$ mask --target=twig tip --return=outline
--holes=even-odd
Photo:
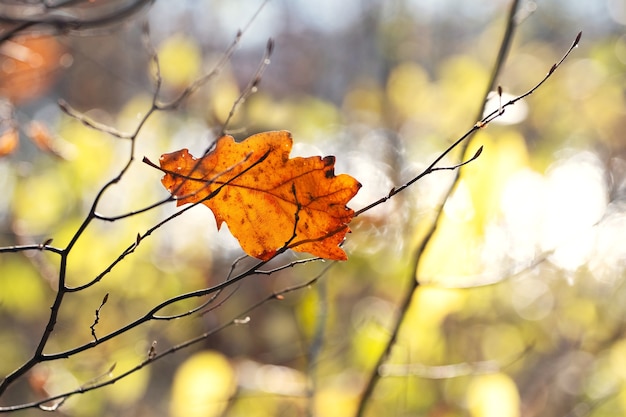
[[[577,36],[574,42],[573,47],[577,47],[581,39],[582,35],[582,31],[580,31],[577,35]]]
[[[274,47],[274,42],[273,38],[269,38],[267,42],[266,51],[267,49],[267,55],[269,56],[273,53]]]

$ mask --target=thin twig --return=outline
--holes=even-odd
[[[263,74],[270,63],[270,58],[274,48],[274,41],[270,38],[267,43],[265,53],[253,77],[232,105],[228,115],[222,126],[222,129],[219,136],[225,135],[227,131],[227,127],[239,106],[253,94],[257,91],[258,85],[260,84]]]
[[[269,0],[265,0],[250,19],[243,29],[239,30],[231,44],[222,55],[212,70],[197,79],[180,93],[178,97],[168,102],[159,102],[155,104],[159,110],[168,110],[177,108],[184,101],[199,88],[206,84],[208,81],[217,76],[222,69],[231,58],[238,46],[244,33],[248,30],[250,26],[256,19]]]
[[[98,339],[95,330],[96,325],[99,323],[100,317],[100,312],[103,307],[106,303],[108,301],[109,293],[106,293],[100,305],[95,311],[95,317],[94,321],[90,327],[91,331],[91,333],[96,343]]]
[[[391,334],[368,379],[358,406],[356,416],[361,417],[373,393],[375,387],[381,376],[380,370],[396,341],[402,323],[410,306],[414,293],[418,290],[420,283],[417,273],[425,249],[432,240],[442,214],[442,210],[440,210],[430,226],[420,244],[414,253],[412,266],[409,276],[410,283],[399,306],[399,314],[391,330]],[[502,115],[505,108],[532,94],[545,83],[578,45],[583,32],[579,32],[571,46],[559,61],[552,66],[542,80],[525,93],[516,97],[482,118],[464,135],[443,153],[448,153],[454,148],[460,145],[464,155],[468,144],[466,140],[474,133]],[[397,189],[392,189],[388,196],[384,197],[356,213],[359,214],[375,206],[384,202],[416,181],[423,176],[425,172],[430,173],[434,167],[432,163],[424,172]],[[510,43],[513,32],[512,28],[514,25],[513,18],[518,1],[513,1],[510,11],[507,28],[511,26],[511,30],[507,30],[502,43]],[[500,53],[494,69],[494,75],[491,79],[492,84],[501,70],[506,53]],[[456,186],[461,173],[457,170],[452,184],[442,200],[444,202],[448,200]],[[483,115],[486,96],[479,114]],[[502,45],[499,51],[508,50],[508,46]],[[442,159],[441,154],[434,163]]]
[[[319,261],[323,261],[325,259],[318,257],[308,258],[304,259],[296,260],[275,268],[268,270],[255,270],[255,274],[260,275],[271,275],[277,272],[303,264],[308,263]]]
[[[57,103],[59,107],[65,114],[90,128],[110,135],[122,139],[133,139],[133,134],[122,132],[115,128],[110,126],[93,120],[84,114],[76,110],[72,107],[64,99],[59,99]]]
[[[47,251],[52,252],[58,254],[63,254],[63,249],[50,246],[49,244],[28,244],[26,245],[18,245],[12,246],[0,247],[0,253],[14,253],[19,252],[36,250],[37,251]]]
[[[196,344],[225,329],[232,326],[248,322],[249,320],[241,320],[241,317],[248,317],[249,314],[267,303],[274,300],[282,300],[286,294],[308,288],[316,283],[335,263],[331,263],[324,268],[321,272],[311,279],[306,282],[285,288],[269,295],[242,311],[237,316],[207,332],[172,347],[160,353],[156,353],[156,349],[150,348],[146,359],[132,368],[118,375],[104,381],[81,386],[80,388],[37,401],[11,406],[0,407],[0,413],[14,412],[31,408],[38,408],[43,409],[44,404],[59,400],[64,400],[73,396],[83,394],[115,383],[159,360],[176,352]]]
[[[24,6],[13,8],[19,11],[15,15],[10,15],[4,14],[0,15],[0,23],[5,25],[10,24],[16,25],[0,35],[0,43],[19,35],[28,29],[40,27],[59,33],[79,33],[89,30],[123,22],[149,8],[155,0],[137,0],[125,3],[124,6],[105,14],[101,14],[95,17],[85,17],[85,13],[78,13],[72,14],[63,8],[64,4],[59,7],[46,7],[51,10],[46,13],[33,13],[30,7]],[[81,2],[87,3],[87,0],[82,0]],[[91,7],[100,7],[97,4]]]
[[[69,357],[98,345],[137,327],[142,324],[158,317],[162,320],[176,319],[176,316],[157,316],[157,313],[167,307],[184,300],[201,297],[218,292],[248,277],[256,274],[258,270],[285,250],[288,246],[284,246],[278,250],[273,257],[265,261],[259,261],[254,265],[237,275],[221,283],[208,288],[197,290],[172,297],[162,302],[154,307],[143,316],[124,326],[106,335],[99,338],[98,341],[93,341],[69,350],[53,354],[42,355],[40,361],[49,361]],[[176,215],[183,214],[179,211]],[[186,209],[193,206],[187,206]]]
[[[430,241],[436,229],[443,210],[439,210],[423,240],[414,253],[412,266],[408,275],[409,283],[399,307],[399,313],[391,330],[390,336],[375,364],[368,378],[359,402],[355,416],[362,417],[380,378],[379,370],[386,360],[397,339],[400,327],[410,306],[413,295],[419,286],[419,282],[416,275],[424,250]],[[512,0],[507,19],[507,24],[492,74],[485,93],[482,98],[478,119],[482,116],[488,93],[491,89],[503,66],[509,47],[512,42],[513,34],[515,28],[514,17],[518,8],[519,0]],[[457,141],[453,146],[463,143],[461,150],[465,150],[467,146],[466,140],[477,128],[473,127],[469,132],[463,135],[461,142]],[[455,187],[460,174],[457,170],[453,183],[444,197],[443,201],[447,200]],[[448,148],[447,153],[452,149]]]
[[[471,362],[465,362],[445,365],[431,366],[418,363],[408,364],[385,364],[378,370],[382,377],[395,377],[418,376],[422,378],[435,379],[448,379],[471,375],[488,374],[497,372],[504,368],[509,367],[523,358],[530,352],[534,345],[531,343],[524,349],[512,357],[504,363],[494,360],[490,360]]]
[[[231,178],[227,181],[223,183],[205,197],[183,208],[167,217],[146,230],[143,234],[138,235],[135,241],[131,244],[106,268],[92,280],[82,285],[74,287],[66,287],[64,291],[71,292],[75,292],[83,290],[97,283],[105,276],[112,271],[114,267],[122,261],[129,255],[134,252],[141,241],[148,237],[154,232],[165,224],[180,216],[200,204],[202,204],[211,199],[221,192],[221,190],[239,177],[244,174],[267,158],[269,152],[267,152],[259,158],[259,159]]]
[[[87,214],[64,249],[56,249],[47,244],[41,245],[14,246],[7,248],[0,248],[0,252],[18,252],[35,249],[58,253],[60,257],[57,292],[50,309],[50,316],[33,355],[29,359],[0,381],[0,397],[7,388],[36,365],[44,361],[67,357],[90,348],[109,338],[122,333],[144,322],[155,318],[156,312],[168,305],[180,300],[199,295],[186,295],[162,304],[142,318],[109,335],[57,356],[44,354],[43,351],[56,326],[57,319],[65,294],[87,288],[97,282],[138,246],[141,240],[148,236],[160,226],[187,211],[190,207],[181,210],[155,226],[142,235],[138,235],[136,240],[101,274],[90,282],[80,287],[70,288],[66,286],[66,277],[68,265],[68,258],[74,247],[94,219],[109,220],[96,213],[100,202],[106,192],[114,185],[120,182],[130,168],[135,159],[136,139],[150,117],[157,111],[174,109],[201,85],[213,77],[229,60],[240,42],[241,37],[267,2],[266,0],[249,21],[243,31],[239,31],[235,39],[211,72],[198,80],[173,102],[164,104],[159,101],[161,79],[158,58],[149,42],[148,27],[144,25],[144,39],[156,69],[156,79],[151,106],[141,119],[132,134],[126,134],[100,124],[78,114],[65,103],[61,102],[62,109],[88,126],[92,128],[130,141],[129,158],[117,175],[104,184],[99,190],[93,200]],[[242,279],[264,264],[261,261],[243,275],[237,276],[236,280]],[[55,21],[24,23],[23,29],[41,23],[56,25]],[[14,30],[0,35],[0,43],[18,32]],[[130,6],[150,3],[154,0],[140,0]],[[72,29],[77,30],[86,25],[87,21],[82,21]],[[162,204],[161,200],[150,207],[137,212],[143,212]],[[220,288],[208,288],[203,294],[211,294]],[[0,412],[12,411],[13,407],[0,408]],[[101,19],[95,23],[106,23],[106,19]],[[50,400],[37,403],[42,406]],[[213,193],[209,197],[219,192],[219,188]],[[227,282],[221,286],[231,285]],[[55,399],[64,398],[58,395]],[[25,408],[18,405],[17,409]]]

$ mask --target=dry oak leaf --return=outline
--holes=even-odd
[[[346,174],[334,175],[335,156],[327,156],[323,158],[319,156],[288,158],[292,147],[292,137],[288,131],[272,131],[253,135],[238,144],[231,136],[222,136],[217,140],[213,149],[202,158],[196,159],[185,149],[162,155],[160,159],[161,170],[166,173],[161,182],[177,200],[177,205],[200,202],[211,209],[215,217],[218,229],[225,222],[246,253],[262,260],[268,260],[280,250],[286,247],[296,251],[306,252],[322,258],[334,260],[347,260],[347,255],[339,246],[349,229],[347,225],[353,219],[354,211],[346,206],[347,202],[356,195],[361,185],[357,180]]]

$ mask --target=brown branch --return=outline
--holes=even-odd
[[[100,305],[95,311],[95,317],[94,321],[90,327],[92,336],[96,342],[98,339],[95,332],[95,328],[98,323],[99,323],[100,317],[100,312],[103,307],[106,303],[108,301],[109,293],[106,293]]]
[[[249,314],[267,303],[274,300],[281,300],[289,293],[308,288],[317,282],[329,269],[335,263],[331,263],[324,268],[321,272],[311,279],[306,282],[282,289],[269,295],[242,311],[237,316],[207,332],[174,346],[160,353],[156,353],[155,343],[153,343],[144,361],[116,376],[101,382],[85,384],[77,389],[46,398],[38,401],[16,405],[0,407],[0,413],[5,413],[34,408],[45,410],[45,404],[59,400],[64,401],[73,396],[83,394],[115,383],[163,358],[181,350],[196,344],[225,329],[232,326],[246,324],[250,321]],[[46,360],[51,360],[52,356],[46,356]],[[104,377],[112,373],[111,369]],[[93,341],[89,346],[95,346]],[[54,357],[55,360],[62,357]]]
[[[358,406],[356,417],[362,417],[367,404],[371,398],[375,387],[381,376],[380,371],[397,339],[398,334],[414,295],[420,285],[417,273],[419,265],[422,260],[425,249],[432,240],[443,210],[440,210],[423,239],[414,253],[414,259],[409,277],[410,283],[400,304],[398,317],[391,330],[391,334],[368,379]],[[502,115],[505,108],[515,104],[522,99],[532,94],[548,80],[578,45],[583,32],[579,32],[572,44],[559,61],[553,64],[545,76],[527,92],[512,99],[481,119],[464,135],[452,145],[444,151],[444,156],[457,146],[461,146],[462,153],[465,153],[468,144],[467,139],[474,133]],[[432,172],[435,164],[444,157],[440,155],[426,170],[399,188],[391,190],[389,194],[358,212],[358,214],[386,201],[394,195],[403,190],[427,174]],[[507,30],[502,42],[510,44],[512,38],[515,12],[518,2],[516,0],[512,3],[509,15]],[[506,53],[499,53],[491,79],[492,84],[502,68]],[[458,182],[460,173],[457,169],[453,183],[441,202],[445,202],[450,197]],[[483,114],[486,101],[485,95],[479,114]],[[508,50],[508,46],[501,45],[500,51]],[[492,86],[486,90],[491,92]],[[481,148],[477,154],[480,154]],[[476,155],[472,159],[476,159]]]
[[[234,41],[211,72],[194,83],[175,102],[165,105],[159,101],[161,79],[158,58],[149,41],[147,24],[144,28],[144,42],[156,67],[155,84],[151,105],[137,125],[133,133],[126,134],[91,120],[75,111],[66,102],[60,102],[61,109],[87,126],[119,138],[128,139],[130,143],[128,159],[117,175],[104,184],[98,191],[92,202],[87,214],[64,249],[53,248],[47,243],[36,245],[16,246],[5,248],[0,248],[0,252],[19,252],[29,250],[47,250],[61,255],[56,296],[51,306],[48,321],[32,356],[12,372],[0,380],[0,396],[18,379],[39,363],[60,358],[65,358],[93,347],[147,321],[161,319],[155,314],[161,309],[180,300],[198,296],[199,294],[185,294],[162,303],[143,317],[127,325],[108,335],[76,348],[56,355],[47,355],[43,353],[48,341],[55,329],[57,319],[65,294],[87,288],[97,282],[139,245],[140,241],[167,222],[187,211],[191,206],[181,210],[158,224],[141,235],[104,271],[91,282],[79,287],[71,288],[65,286],[69,254],[94,219],[108,220],[96,213],[101,199],[110,188],[121,181],[135,160],[136,139],[147,121],[155,112],[173,109],[189,96],[198,87],[214,76],[228,61],[239,44],[243,31],[239,31]],[[70,16],[67,21],[54,20],[25,22],[19,27],[26,28],[42,23],[67,29],[77,30],[92,25],[109,23],[106,16],[90,21],[72,22]],[[0,35],[0,42],[15,35],[19,32],[15,28]],[[239,280],[250,274],[265,263],[257,263],[254,267],[234,279]],[[231,283],[225,282],[222,286],[206,289],[203,294],[210,294]],[[136,213],[143,212],[172,200],[168,198]],[[0,413],[25,408],[20,406],[0,408]],[[149,4],[154,0],[138,0],[134,6]],[[244,30],[251,24],[258,14],[258,10]],[[37,404],[42,406],[51,399]],[[51,400],[63,398],[65,396],[58,396]],[[85,392],[85,388],[80,388],[79,392]],[[122,15],[116,15],[116,20]]]
[[[55,33],[68,33],[79,34],[92,29],[105,27],[110,25],[119,24],[149,8],[155,0],[136,0],[111,12],[98,14],[96,11],[92,17],[81,17],[73,14],[67,8],[65,3],[55,7],[47,6],[42,8],[42,5],[28,6],[22,4],[12,7],[4,6],[3,12],[0,16],[0,23],[15,26],[0,35],[0,43],[19,35],[28,30],[43,30]],[[91,9],[97,10],[101,3],[93,3],[87,0],[81,0],[73,3],[92,3]]]
[[[355,416],[360,417],[364,415],[366,407],[372,397],[375,388],[380,378],[379,369],[385,362],[396,342],[401,325],[411,304],[412,297],[419,285],[416,273],[424,251],[435,232],[442,210],[441,210],[432,222],[426,235],[414,253],[412,266],[408,275],[409,284],[399,305],[399,314],[391,330],[390,336],[375,364],[368,378],[359,402]],[[505,31],[494,66],[491,77],[481,103],[479,115],[483,113],[487,95],[504,64],[507,52],[512,41],[515,26],[514,19],[520,0],[513,0],[510,7]],[[463,149],[467,147],[465,139],[471,136],[477,128],[475,126],[452,145],[453,148],[464,142]],[[451,195],[460,175],[457,170],[454,181],[444,198],[443,202]],[[450,152],[452,148],[448,148],[445,153]],[[438,162],[437,159],[431,167]]]

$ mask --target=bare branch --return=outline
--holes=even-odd
[[[248,84],[240,94],[233,104],[225,121],[223,124],[222,129],[219,136],[226,134],[228,124],[229,124],[237,109],[247,98],[256,92],[259,84],[260,84],[262,76],[270,62],[270,58],[274,48],[274,41],[269,38],[266,48],[264,56],[255,73]]]
[[[133,135],[129,133],[122,132],[112,127],[98,122],[90,119],[90,118],[74,109],[63,99],[59,99],[58,104],[59,108],[68,116],[75,119],[84,125],[90,128],[110,135],[122,139],[133,139]]]
[[[379,370],[386,360],[395,344],[402,323],[410,306],[415,292],[419,286],[419,281],[416,274],[424,250],[434,235],[442,211],[442,209],[431,223],[425,236],[414,253],[412,266],[408,275],[409,284],[399,305],[399,314],[391,330],[391,334],[367,380],[355,414],[356,417],[363,417],[365,409],[373,394],[375,388],[380,378]],[[504,64],[505,59],[511,44],[515,27],[515,17],[519,4],[519,0],[512,0],[507,18],[506,28],[486,91],[482,97],[479,114],[483,114],[488,94],[492,89]],[[477,129],[476,125],[443,153],[448,154],[452,149],[464,142]],[[443,202],[451,196],[459,177],[459,171],[456,171],[456,175],[452,185],[444,197]],[[444,156],[439,156],[427,169],[432,169]],[[404,189],[417,180],[415,179],[406,183]],[[463,154],[467,144],[466,142],[461,149]],[[390,196],[381,200],[386,201]]]
[[[109,293],[106,293],[100,305],[95,311],[95,318],[93,323],[90,327],[92,336],[97,343],[98,339],[95,332],[95,327],[99,322],[100,316],[100,312],[102,308],[106,303],[108,301]]]
[[[155,65],[156,86],[153,93],[151,106],[143,116],[132,133],[123,133],[111,127],[96,122],[74,110],[71,106],[63,101],[58,104],[64,112],[89,127],[116,137],[129,140],[130,144],[127,161],[118,173],[101,187],[92,201],[87,214],[64,249],[55,248],[48,245],[52,242],[35,245],[24,245],[0,248],[0,253],[21,252],[31,250],[47,250],[61,255],[56,295],[50,309],[50,316],[32,357],[0,381],[0,396],[12,384],[39,363],[72,355],[90,348],[149,320],[162,319],[155,315],[160,309],[177,301],[199,295],[185,296],[162,304],[155,310],[136,321],[103,338],[95,338],[95,326],[98,321],[100,308],[97,310],[96,319],[91,329],[95,341],[59,355],[47,355],[43,353],[49,339],[55,329],[57,319],[65,294],[82,290],[98,282],[116,265],[128,255],[134,251],[141,241],[162,225],[190,209],[193,205],[183,209],[159,223],[141,235],[110,265],[92,281],[79,287],[72,288],[66,287],[66,278],[68,257],[74,247],[94,219],[113,221],[147,211],[174,199],[168,198],[132,213],[112,218],[108,218],[97,213],[97,208],[104,194],[114,185],[121,181],[135,160],[136,139],[147,121],[156,111],[173,109],[198,87],[210,79],[229,60],[240,41],[243,31],[239,32],[234,42],[222,56],[221,60],[213,71],[194,83],[176,102],[163,106],[158,99],[161,83],[158,59],[149,40],[149,28],[144,25],[144,43]],[[90,20],[72,21],[71,14],[59,19],[53,15],[38,15],[30,14],[27,21],[15,20],[18,24],[0,36],[0,42],[13,36],[22,30],[35,28],[42,25],[65,31],[78,31],[99,25],[104,25],[130,15],[134,7],[151,4],[153,0],[137,0],[122,12]],[[42,409],[46,409],[45,403],[66,397],[62,395],[34,404]],[[0,408],[0,413],[30,407],[14,407]],[[243,275],[235,277],[237,281],[253,273],[252,268]],[[244,29],[252,23],[266,2],[265,1]],[[219,288],[205,290],[205,294],[215,293]],[[220,188],[206,198],[210,198],[219,192]],[[60,403],[48,408],[55,409],[59,407]],[[92,389],[81,388],[80,393]],[[221,287],[227,287],[230,283],[224,283]],[[0,15],[0,21],[7,16]],[[264,265],[258,262],[255,267]]]
[[[0,35],[0,43],[26,31],[40,31],[56,33],[84,34],[91,30],[104,28],[122,23],[148,9],[155,0],[136,0],[125,3],[121,6],[110,11],[105,2],[91,2],[87,0],[78,1],[46,6],[42,4],[36,4],[28,5],[24,2],[11,6],[4,5],[0,17],[0,23],[13,26]],[[69,7],[73,4],[90,3],[90,13],[85,13],[85,7],[81,8],[82,13],[76,13]]]
[[[327,273],[327,271],[336,263],[330,263],[319,273],[311,279],[303,283],[285,288],[277,292],[272,293],[244,310],[234,318],[218,326],[211,330],[168,349],[160,353],[156,353],[156,342],[153,342],[146,359],[134,367],[116,376],[111,375],[112,369],[102,377],[111,377],[105,381],[93,383],[92,381],[77,389],[53,396],[39,401],[11,406],[0,407],[0,413],[12,412],[32,408],[40,408],[47,403],[59,400],[64,400],[73,396],[83,394],[106,386],[111,385],[124,378],[163,358],[188,347],[194,345],[223,330],[234,325],[241,325],[250,322],[250,313],[273,300],[282,300],[286,294],[308,288],[313,285]],[[50,361],[53,356],[46,355],[45,359]]]

